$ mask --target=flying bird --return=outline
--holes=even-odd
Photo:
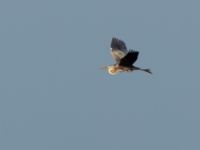
[[[148,73],[152,74],[151,70],[149,69],[144,69],[137,67],[133,65],[136,61],[138,57],[139,53],[140,52],[130,49],[129,51],[127,48],[125,42],[115,37],[113,37],[111,43],[111,54],[113,58],[116,62],[115,64],[111,65],[109,65],[102,68],[105,69],[106,69],[110,75],[116,75],[117,73],[124,72],[131,72],[135,70],[139,70],[144,71]]]

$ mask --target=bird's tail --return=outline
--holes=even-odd
[[[148,73],[152,74],[151,70],[148,68],[146,69],[141,69],[144,71]]]

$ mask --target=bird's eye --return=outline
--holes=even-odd
[[[110,72],[115,73],[115,70],[113,69],[110,70],[112,71]]]

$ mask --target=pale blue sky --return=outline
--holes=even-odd
[[[193,0],[170,0],[166,1],[152,0],[125,0],[121,1],[113,0],[103,0],[99,1],[89,0],[82,1],[68,0],[36,0],[32,1],[22,0],[0,0],[0,7],[0,140],[0,150],[7,150],[129,150],[200,150],[200,144],[200,92],[200,71],[199,67],[200,61],[200,16],[200,2]],[[136,72],[111,76],[99,68],[103,65],[114,63],[109,53],[110,41],[113,36],[123,39],[129,48],[134,48],[141,52],[136,65],[144,68],[150,67],[153,72],[153,76],[142,72]]]

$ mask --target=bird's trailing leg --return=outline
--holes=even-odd
[[[148,68],[146,69],[141,69],[141,70],[146,72],[152,74],[151,70]]]
[[[142,69],[138,67],[136,67],[134,66],[133,70],[140,70],[146,72],[150,74],[152,74],[151,70],[149,68],[143,69]]]

